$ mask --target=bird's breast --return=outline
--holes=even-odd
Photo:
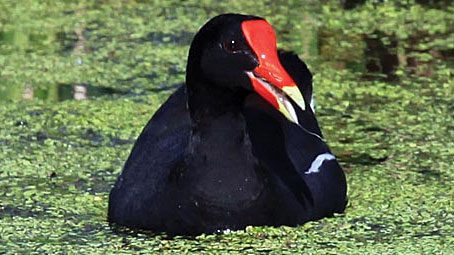
[[[226,114],[212,121],[205,129],[193,134],[191,141],[192,153],[188,159],[187,184],[192,185],[191,193],[194,198],[219,207],[237,208],[240,209],[249,206],[256,201],[265,188],[266,178],[257,160],[252,153],[252,147],[246,129],[244,120],[241,115]]]

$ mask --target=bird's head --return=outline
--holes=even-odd
[[[244,89],[258,94],[293,122],[298,123],[298,119],[293,105],[305,110],[305,103],[301,92],[295,82],[282,65],[278,56],[275,33],[271,25],[265,20],[259,17],[234,14],[225,14],[213,18],[199,30],[192,43],[190,49],[187,70],[187,80],[193,78],[206,81],[213,86],[219,86],[233,90]]]

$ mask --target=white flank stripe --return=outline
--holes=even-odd
[[[315,99],[313,94],[311,97],[310,106],[314,114],[315,114],[315,103],[316,105]]]
[[[312,163],[309,169],[304,173],[306,174],[317,173],[320,171],[320,167],[326,159],[327,160],[334,160],[335,158],[335,156],[329,153],[325,153],[317,156],[316,158]]]

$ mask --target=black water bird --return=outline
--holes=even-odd
[[[219,231],[241,229],[249,225],[293,226],[343,212],[346,204],[346,181],[343,171],[325,143],[310,105],[312,93],[312,76],[304,63],[294,54],[277,50],[275,34],[270,24],[262,18],[235,14],[224,14],[211,19],[195,36],[190,47],[186,75],[186,84],[175,92],[154,115],[145,127],[137,140],[127,161],[110,194],[108,214],[109,222],[133,228],[145,229],[172,234],[192,235]]]

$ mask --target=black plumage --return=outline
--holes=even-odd
[[[301,90],[306,106],[304,111],[293,103],[300,124],[295,124],[253,90],[245,71],[254,69],[260,62],[254,52],[254,46],[248,45],[242,34],[242,25],[244,21],[262,20],[258,17],[233,14],[226,14],[214,18],[203,27],[195,37],[190,50],[187,68],[186,86],[182,86],[164,103],[147,124],[135,144],[122,172],[110,193],[108,217],[109,222],[134,228],[146,229],[173,234],[191,234],[208,233],[226,229],[240,229],[250,225],[293,226],[341,212],[345,209],[346,197],[346,181],[342,170],[322,138],[322,134],[309,104],[312,94],[312,76],[304,63],[294,54],[280,51],[279,61]],[[232,42],[236,45],[225,46],[225,42]]]

